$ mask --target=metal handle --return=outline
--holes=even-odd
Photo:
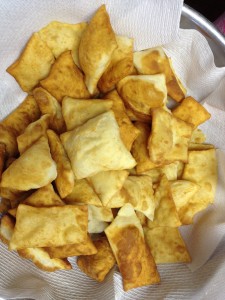
[[[189,6],[185,4],[184,4],[182,8],[182,15],[186,17],[192,21],[198,26],[211,38],[222,48],[225,53],[225,38],[217,29],[212,23],[201,14]]]

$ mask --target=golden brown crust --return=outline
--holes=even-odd
[[[41,114],[37,104],[33,96],[29,95],[28,95],[20,105],[4,119],[1,123],[3,125],[7,128],[11,130],[16,136],[22,134],[26,127],[31,123],[35,121],[39,118]]]
[[[5,145],[6,147],[6,157],[9,158],[13,156],[18,154],[18,149],[17,144],[16,137],[12,130],[11,129],[6,127],[4,124],[0,123],[0,143]]]
[[[178,228],[164,227],[155,227],[157,228],[149,229],[146,228],[144,229],[146,241],[150,248],[153,256],[155,260],[156,264],[165,263],[177,263],[182,262],[186,263],[191,262],[191,258],[189,254],[185,244],[179,231]]]
[[[120,272],[123,278],[123,282],[124,290],[127,291],[134,288],[146,285],[158,283],[160,280],[160,278],[153,258],[148,247],[140,233],[137,227],[130,225],[115,232],[114,238],[112,238],[110,242],[116,245],[117,251],[116,257]]]
[[[23,133],[17,137],[17,142],[20,155],[23,153],[35,143],[40,137],[45,136],[46,136],[46,132],[49,124],[49,120],[50,116],[46,114],[36,121],[29,124]]]
[[[164,74],[158,74],[156,75],[136,75],[128,76],[122,79],[117,85],[117,90],[119,94],[129,108],[134,111],[134,112],[137,117],[149,119],[151,115],[151,108],[162,107],[166,102],[167,98],[167,94],[165,78]]]
[[[98,82],[103,73],[109,65],[113,51],[116,49],[117,45],[116,38],[112,28],[110,22],[109,16],[106,10],[105,5],[102,5],[97,11],[91,20],[83,34],[81,38],[79,49],[79,62],[82,69],[85,75],[85,82],[90,94],[96,93],[97,85]]]
[[[6,154],[6,145],[2,143],[0,143],[0,180],[1,182],[1,178],[3,170],[5,164]]]
[[[36,207],[46,207],[57,206],[61,206],[65,205],[65,204],[55,192],[53,188],[52,184],[49,184],[45,186],[40,188],[37,190],[24,200],[21,202],[24,204]]]
[[[22,191],[27,191],[32,189],[39,188],[48,184],[56,178],[57,174],[56,166],[51,156],[49,146],[46,137],[41,137],[37,142],[28,149],[16,160],[6,169],[2,175],[1,187],[10,189],[14,189]]]
[[[131,152],[137,163],[136,170],[138,175],[142,173],[160,166],[160,164],[156,164],[151,161],[149,154],[148,147],[147,149],[148,140],[151,131],[149,125],[141,122],[137,122],[136,121],[135,126],[139,131],[140,133],[135,141],[134,141]]]
[[[74,186],[74,180],[75,180],[73,172],[71,166],[70,162],[63,146],[59,138],[55,132],[51,130],[47,130],[47,134],[51,153],[52,157],[56,163],[57,167],[57,176],[55,180],[56,186],[59,194],[61,198],[64,198],[72,193]]]
[[[186,97],[181,103],[181,104],[176,107],[172,112],[174,116],[184,121],[194,125],[196,127],[195,128],[207,120],[211,117],[210,113],[198,102],[192,97]]]
[[[57,133],[59,134],[65,131],[66,131],[66,127],[62,114],[62,110],[61,106],[55,98],[43,88],[40,87],[33,90],[33,94],[36,101],[43,116],[45,114],[50,114],[49,128],[53,130]]]
[[[67,259],[50,258],[48,252],[45,250],[41,248],[25,248],[27,249],[22,249],[17,251],[20,256],[27,259],[31,259],[36,266],[42,270],[49,272],[53,272],[59,270],[68,270],[72,269],[72,267],[70,263],[69,263]]]
[[[113,101],[113,104],[112,109],[114,113],[117,122],[119,126],[121,139],[128,150],[130,151],[131,148],[133,143],[138,136],[139,134],[139,130],[133,125],[128,116],[123,102],[116,90],[115,90],[105,95],[104,99],[109,99]]]
[[[134,65],[133,64],[133,40],[123,36],[116,36],[116,40],[119,47],[115,49],[112,55],[110,64],[109,65],[103,74],[98,83],[98,86],[101,92],[105,93],[113,89],[117,83],[118,82],[125,77],[129,75],[133,72]]]
[[[77,260],[77,264],[80,269],[87,275],[92,278],[100,282],[104,281],[105,277],[115,264],[116,262],[115,258],[106,237],[101,238],[94,241],[93,242],[97,250],[97,253],[93,255],[86,256],[86,255],[79,256]]]
[[[67,244],[82,243],[86,241],[88,221],[88,215],[87,206],[83,205],[71,205],[47,207],[34,207],[22,204],[18,206],[16,217],[17,220],[13,236],[10,242],[10,249],[14,250],[17,249],[21,249],[33,247],[51,247],[67,245]]]
[[[39,82],[39,81],[47,76],[50,70],[50,68],[55,59],[52,52],[44,41],[42,41],[38,33],[34,33],[28,42],[25,48],[20,56],[12,65],[7,68],[7,72],[13,76],[21,87],[23,91],[28,92],[32,90]]]
[[[84,98],[89,98],[90,95],[85,85],[83,75],[79,69],[74,62],[70,51],[66,51],[60,55],[52,66],[51,70],[49,74],[45,79],[40,81],[40,85],[56,98],[60,102],[62,102],[63,97],[68,96],[74,98],[80,99]]]
[[[87,235],[87,240],[82,243],[67,245],[56,247],[48,247],[44,249],[49,253],[49,254],[51,258],[63,258],[81,255],[92,255],[98,252],[97,251],[97,250],[91,239],[89,235]]]

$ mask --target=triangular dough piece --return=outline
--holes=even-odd
[[[65,205],[65,204],[55,192],[53,188],[52,184],[50,184],[46,186],[41,188],[36,191],[30,196],[21,202],[24,204],[36,207],[46,207],[57,206],[61,206]]]
[[[78,58],[78,52],[80,40],[83,33],[87,26],[87,23],[83,22],[84,23],[70,24],[64,23],[56,21],[53,21],[39,31],[39,34],[42,40],[45,41],[48,46],[52,51],[54,55],[56,58],[62,53],[68,50],[72,50],[74,61],[79,67]]]
[[[117,262],[121,274],[123,279],[123,285],[125,292],[136,287],[153,284],[160,282],[160,278],[153,258],[147,245],[145,242],[143,230],[140,222],[134,211],[134,210],[131,204],[127,204],[122,208],[121,208],[113,222],[106,228],[105,232]]]
[[[167,92],[165,78],[164,74],[159,74],[157,75],[134,75],[128,76],[122,79],[117,85],[117,90],[119,94],[122,98],[128,107],[132,109],[137,116],[144,116],[149,119],[151,115],[151,109],[164,106],[167,100]]]
[[[9,129],[16,135],[14,136],[18,136],[23,133],[27,126],[31,123],[37,120],[38,120],[41,115],[41,113],[37,104],[34,97],[30,95],[28,95],[19,106],[6,117],[1,123],[3,125],[8,129]]]
[[[128,150],[130,151],[131,148],[133,143],[139,134],[139,130],[133,125],[128,116],[127,113],[126,109],[122,100],[116,90],[109,92],[106,96],[105,94],[105,99],[109,99],[113,101],[112,111],[113,111],[117,122],[119,126],[121,139]]]
[[[103,74],[98,83],[98,87],[101,92],[105,93],[115,88],[115,86],[120,80],[129,75],[133,72],[133,39],[123,36],[116,36],[116,40],[117,42],[118,48],[115,49],[112,55],[110,64],[109,65]]]
[[[53,65],[49,74],[45,79],[40,82],[41,86],[45,89],[51,94],[60,102],[62,102],[63,97],[67,96],[80,99],[85,98],[89,98],[90,96],[85,85],[83,75],[79,69],[74,62],[70,51],[66,51],[58,57]]]
[[[65,97],[63,100],[62,105],[62,111],[64,119],[66,123],[67,130],[71,130],[83,124],[90,119],[95,117],[111,109],[112,105],[113,105],[112,101],[108,100],[93,99],[89,100],[84,100],[74,99],[69,97]]]
[[[48,128],[50,116],[48,115],[43,115],[41,118],[34,122],[29,124],[28,126],[23,133],[19,136],[17,138],[18,150],[19,148],[20,155],[23,153],[35,143],[40,137],[45,136],[46,136],[46,132]]]
[[[155,209],[157,204],[154,198],[151,178],[148,176],[129,176],[124,183],[123,188],[116,194],[111,198],[106,207],[111,207],[113,208],[118,207],[122,207],[126,203],[131,203],[135,210],[142,212],[148,219],[153,220],[154,216]]]
[[[155,163],[168,164],[172,162],[177,161],[187,162],[188,156],[188,145],[193,129],[193,125],[192,125],[174,117],[173,115],[161,108],[157,108],[152,110],[152,127],[151,132],[148,143],[148,147],[151,160]]]
[[[189,254],[186,246],[178,229],[179,228],[163,227],[158,227],[150,229],[146,228],[145,227],[144,232],[146,241],[150,248],[151,252],[156,264],[169,263],[187,263],[191,262],[191,258]]]
[[[210,204],[214,202],[215,195],[217,182],[217,163],[216,158],[215,149],[210,149],[206,150],[194,151],[189,151],[188,162],[185,166],[182,178],[184,180],[192,181],[193,182],[200,186],[200,188],[193,196],[186,205],[179,210],[179,214],[182,224],[190,224],[193,222],[193,218],[196,213],[206,208]]]
[[[21,87],[23,91],[28,92],[32,90],[39,82],[39,81],[47,76],[50,70],[51,66],[54,62],[54,56],[52,52],[45,42],[41,39],[38,33],[34,33],[28,42],[25,48],[20,56],[11,66],[7,68],[7,72],[13,76]]]
[[[63,199],[67,204],[77,204],[81,203],[94,205],[97,206],[102,206],[102,203],[97,195],[86,179],[83,179],[79,180],[75,180],[74,183],[73,192]]]
[[[50,149],[52,157],[54,160],[57,166],[57,176],[55,180],[56,187],[61,198],[64,198],[72,193],[74,185],[74,175],[71,166],[70,162],[63,146],[58,135],[53,131],[48,129],[47,133]]]
[[[33,94],[36,101],[42,114],[42,115],[46,114],[50,115],[49,126],[49,128],[53,130],[57,133],[59,134],[66,131],[66,127],[62,114],[62,110],[61,106],[55,98],[43,88],[40,87],[33,90]]]
[[[108,202],[122,187],[129,173],[125,170],[121,170],[119,171],[109,171],[101,172],[93,176],[88,178],[89,183],[90,183],[99,197],[102,202],[103,206],[106,206]]]
[[[50,183],[56,178],[57,174],[56,165],[51,156],[49,147],[47,139],[45,137],[41,137],[39,140],[26,151],[16,160],[9,166],[2,175],[1,187],[4,187],[23,191],[27,191],[31,189],[36,189],[46,185]]]
[[[165,175],[163,175],[159,184],[155,192],[155,200],[157,204],[157,206],[155,210],[155,214],[154,219],[153,221],[148,220],[148,226],[149,228],[160,227],[160,226],[165,227],[177,227],[181,225],[181,224],[175,204],[172,197],[172,194],[169,182]]]
[[[110,63],[113,51],[116,49],[117,45],[116,38],[112,28],[110,22],[109,16],[106,10],[105,5],[102,5],[97,11],[91,20],[81,38],[79,49],[79,62],[82,69],[85,75],[85,82],[90,94],[94,94],[96,92],[97,84],[100,78]]]
[[[102,171],[132,169],[136,164],[134,159],[123,143],[120,137],[119,128],[114,115],[112,111],[109,111],[98,116],[88,121],[83,125],[72,131],[65,133],[60,136],[69,158],[71,162],[72,168],[77,179],[80,179],[92,176]]]

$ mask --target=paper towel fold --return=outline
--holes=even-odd
[[[175,0],[133,1],[107,0],[106,4],[116,33],[134,37],[137,50],[164,44],[165,51],[172,59],[176,71],[188,89],[188,93],[203,103],[212,115],[211,119],[200,127],[206,133],[208,142],[213,143],[218,147],[217,156],[219,163],[219,181],[215,203],[197,216],[195,224],[181,230],[193,258],[192,264],[188,268],[185,264],[171,265],[163,265],[159,267],[162,280],[161,285],[144,287],[125,293],[122,289],[121,277],[118,272],[111,272],[104,283],[99,284],[88,278],[77,269],[74,257],[70,259],[74,269],[70,271],[62,271],[49,274],[37,269],[31,262],[23,260],[15,253],[7,251],[4,245],[0,244],[0,268],[1,272],[0,281],[0,295],[3,299],[12,298],[55,299],[147,299],[203,299],[223,299],[225,292],[223,279],[225,275],[225,173],[225,69],[215,67],[212,53],[205,38],[198,32],[194,30],[177,30],[183,1]],[[6,67],[12,63],[17,56],[32,32],[36,31],[52,20],[56,20],[74,23],[88,19],[103,1],[68,1],[51,0],[41,1],[10,0],[1,3],[0,14],[1,36],[0,47],[1,51],[0,70],[1,77],[0,88],[0,120],[22,101],[25,95],[20,89],[14,79],[5,72]],[[221,240],[220,247],[217,247]]]

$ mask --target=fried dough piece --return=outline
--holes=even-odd
[[[48,115],[43,115],[41,118],[34,122],[29,124],[28,126],[23,133],[17,137],[17,142],[20,155],[23,153],[35,143],[40,137],[45,136],[46,136],[46,132],[49,124],[49,120],[50,116]]]
[[[60,55],[52,66],[51,70],[49,74],[45,79],[40,81],[40,85],[56,98],[61,104],[63,97],[68,96],[73,98],[84,99],[90,97],[89,93],[85,85],[83,75],[79,69],[74,62],[70,51],[66,51]]]
[[[24,204],[36,207],[46,207],[57,206],[61,206],[65,205],[65,204],[55,192],[53,188],[52,184],[49,184],[45,186],[40,188],[37,190],[24,200],[21,202]]]
[[[56,59],[61,53],[62,53],[68,50],[71,50],[73,54],[74,61],[79,67],[78,58],[78,52],[80,40],[83,33],[87,26],[87,23],[83,22],[84,23],[70,24],[64,23],[56,21],[53,21],[39,31],[39,34],[42,40],[45,41],[48,46],[52,51]]]
[[[71,194],[70,194],[63,199],[65,202],[65,203],[73,205],[74,204],[84,203],[85,204],[91,204],[97,206],[102,206],[102,203],[97,195],[86,179],[82,179],[80,180],[75,180],[74,182],[74,186]]]
[[[112,269],[116,262],[115,258],[106,237],[101,237],[103,238],[98,239],[93,242],[97,250],[97,253],[93,255],[86,256],[86,255],[79,256],[77,260],[77,264],[80,269],[88,276],[94,279],[99,282],[102,282],[111,269]]]
[[[60,105],[56,99],[49,93],[44,89],[40,87],[33,90],[33,95],[35,99],[42,114],[42,115],[47,114],[50,116],[49,124],[49,128],[53,130],[57,133],[59,134],[65,131],[66,131],[66,127],[62,114],[62,109]]]
[[[151,177],[153,183],[156,183],[160,181],[162,175],[165,174],[167,178],[169,181],[176,180],[177,180],[178,172],[178,168],[179,162],[176,161],[170,164],[155,168],[148,171],[142,173],[141,175],[146,175]]]
[[[135,126],[139,131],[140,133],[137,138],[134,142],[131,152],[133,156],[137,162],[136,170],[137,174],[141,174],[145,172],[155,168],[161,164],[157,164],[153,163],[150,158],[148,148],[147,149],[148,143],[148,139],[150,135],[150,127],[148,124],[140,122],[135,122]]]
[[[156,264],[169,263],[187,263],[191,262],[191,258],[187,248],[178,229],[179,228],[163,227],[158,227],[150,229],[144,228],[145,237],[146,241],[150,248]]]
[[[127,106],[132,109],[137,116],[145,117],[150,119],[151,113],[151,108],[163,107],[167,100],[167,94],[165,78],[165,74],[159,74],[155,75],[134,75],[128,76],[122,79],[117,85],[117,90],[119,94],[124,101]]]
[[[173,115],[161,108],[156,109],[152,110],[152,127],[151,132],[148,143],[149,154],[151,159],[154,163],[168,164],[172,162],[177,161],[187,162],[188,156],[188,145],[193,129],[193,125],[192,125],[172,116]]]
[[[120,135],[123,142],[127,149],[130,151],[131,148],[134,141],[135,141],[139,134],[139,130],[133,125],[128,116],[127,113],[126,109],[123,102],[118,93],[116,90],[112,90],[114,91],[107,93],[104,98],[113,101],[112,111],[113,111],[120,130]]]
[[[147,245],[145,242],[143,230],[140,222],[134,211],[134,210],[131,204],[127,204],[122,208],[121,208],[113,222],[106,228],[105,232],[115,257],[123,279],[123,285],[125,292],[136,287],[153,284],[160,282],[160,278],[153,258]]]
[[[85,82],[90,94],[95,94],[97,89],[97,84],[102,75],[109,65],[110,64],[113,52],[117,47],[116,37],[111,26],[109,17],[104,4],[97,11],[89,23],[81,38],[79,49],[79,62],[82,69],[85,75]]]
[[[57,167],[57,176],[55,180],[55,183],[59,194],[61,198],[64,198],[72,193],[74,186],[74,175],[71,166],[70,162],[63,146],[59,138],[55,132],[51,130],[47,130],[47,134],[49,142],[50,149],[52,157],[56,163]]]
[[[203,123],[211,117],[211,114],[198,102],[192,97],[188,97],[183,100],[179,106],[172,110],[173,115],[178,118],[186,122],[193,124],[195,128],[199,126],[199,125]]]
[[[111,109],[113,104],[112,101],[108,100],[109,101],[98,99],[93,99],[89,100],[85,99],[86,100],[74,99],[69,97],[65,97],[63,100],[62,105],[62,111],[64,119],[66,123],[67,130],[72,130],[77,127],[82,125],[87,121]]]
[[[88,180],[91,185],[92,186],[102,202],[103,206],[107,206],[108,201],[121,189],[129,173],[125,170],[120,170],[118,171],[109,171],[101,172],[95,175],[88,178]]]
[[[56,247],[46,247],[45,249],[49,254],[51,258],[64,258],[73,256],[84,255],[92,255],[98,252],[97,251],[97,250],[91,239],[89,235],[87,235],[86,241],[82,242],[84,243],[79,243],[75,244],[67,245]]]
[[[6,154],[6,145],[2,143],[0,143],[0,180],[1,182],[1,178],[3,170],[5,164]]]
[[[15,155],[17,155],[18,151],[18,148],[15,134],[13,132],[10,128],[7,128],[4,124],[0,123],[0,143],[1,145],[5,145],[6,149],[6,154],[5,154],[7,158],[9,158]]]
[[[105,93],[115,88],[115,86],[120,80],[129,75],[132,73],[134,67],[133,62],[133,39],[123,36],[116,36],[116,40],[117,42],[118,48],[115,49],[112,55],[110,64],[109,65],[101,77],[98,83],[98,87],[101,92]]]
[[[23,133],[26,127],[31,123],[35,121],[39,118],[41,114],[38,106],[33,96],[29,95],[28,95],[19,106],[6,117],[1,123],[4,126],[11,131],[16,137]]]
[[[14,219],[8,215],[4,215],[1,219],[0,230],[0,238],[4,244],[9,245],[9,243],[13,234],[15,223]]]
[[[0,214],[3,214],[7,212],[11,207],[10,200],[5,198],[2,198],[0,201]]]
[[[136,162],[124,145],[120,137],[119,128],[113,113],[111,110],[88,121],[83,125],[72,131],[64,133],[60,137],[70,160],[72,168],[76,178],[80,179],[92,176],[102,171],[117,170],[130,169],[136,165]]]
[[[2,175],[1,187],[6,188],[13,189],[21,191],[27,191],[31,189],[39,188],[48,184],[54,180],[57,176],[57,172],[55,163],[52,159],[47,139],[45,137],[41,137],[40,139],[27,150],[16,160],[6,169]]]
[[[87,206],[83,205],[78,206],[72,205],[45,207],[34,207],[22,204],[18,206],[16,217],[16,223],[13,235],[10,244],[10,250],[38,247],[52,247],[85,242],[87,237],[88,215]]]
[[[191,181],[195,183],[201,187],[191,198],[186,205],[185,205],[179,210],[179,214],[182,224],[191,224],[196,213],[206,208],[210,203],[211,205],[214,201],[217,182],[217,163],[216,158],[215,149],[210,149],[206,150],[189,151],[188,162],[189,163],[185,164],[184,171],[182,176],[182,180],[186,180]]]
[[[24,258],[32,260],[33,263],[40,269],[44,271],[51,272],[53,272],[59,270],[70,270],[73,268],[67,259],[50,258],[50,257],[47,251],[41,248],[24,248],[26,249],[21,249],[17,251],[20,256]]]
[[[54,61],[55,60],[52,52],[45,42],[41,39],[38,33],[34,33],[28,42],[25,48],[20,56],[11,66],[7,68],[7,72],[13,76],[16,80],[22,89],[22,90],[26,92],[30,92],[39,82],[39,81],[47,76]]]
[[[151,48],[143,51],[135,52],[134,55],[134,64],[136,69],[138,70],[139,74],[151,75],[155,74],[164,73],[166,77],[166,82],[168,95],[173,99],[178,102],[185,98],[186,90],[180,80],[177,76],[173,68],[171,59],[167,57],[162,47]]]
[[[122,207],[126,203],[131,203],[135,210],[143,213],[148,219],[153,220],[156,206],[157,203],[154,198],[151,178],[148,176],[129,176],[124,183],[123,188],[111,198],[107,204],[107,207],[114,208]]]
[[[155,194],[155,201],[157,206],[156,206],[154,219],[153,221],[149,220],[148,221],[148,226],[149,228],[160,227],[179,227],[181,224],[176,207],[174,201],[172,197],[172,194],[169,182],[166,176],[164,175],[163,175],[159,184],[156,189]]]
[[[190,143],[204,143],[206,141],[206,137],[205,135],[200,129],[196,128],[195,130],[194,128],[190,141]]]

